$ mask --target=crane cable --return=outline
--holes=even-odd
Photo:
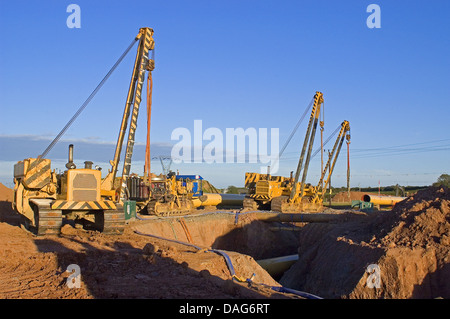
[[[281,157],[284,151],[288,145],[294,135],[298,129],[303,120],[311,107],[313,103],[313,99],[312,99],[306,108],[302,116],[299,120],[294,128],[291,133],[287,140],[283,146],[282,149],[279,154],[279,157]]]
[[[147,59],[146,70],[148,71],[147,80],[147,131],[146,142],[145,157],[144,172],[144,176],[148,176],[148,183],[151,183],[151,164],[150,141],[150,135],[152,103],[152,91],[153,87],[152,72],[155,67],[155,51],[153,48],[151,59],[148,55]]]
[[[301,117],[291,132],[289,136],[278,155],[274,163],[275,163],[280,160],[281,157],[283,153],[288,145],[304,119],[306,115],[310,109],[313,103],[313,99],[311,99],[310,103],[309,103]]]
[[[350,141],[350,131],[348,131],[346,135],[347,142],[346,140],[347,146],[347,181],[348,195],[350,199],[350,147],[349,149]]]
[[[64,134],[67,130],[86,107],[106,81],[128,53],[134,45],[138,38],[135,38],[109,71],[108,72],[94,90],[85,101],[64,127],[50,144],[41,155],[38,156],[38,159],[45,157],[48,153],[54,146]]]
[[[330,134],[330,135],[323,144],[324,147],[334,136],[341,128],[341,123],[335,130],[335,131]],[[321,151],[321,148],[319,148],[312,154],[311,159]]]
[[[149,183],[151,180],[151,169],[150,164],[151,166],[150,149],[150,134],[151,116],[152,94],[153,81],[152,80],[152,75],[151,70],[149,73],[148,71],[147,82],[147,138],[146,143],[145,158],[144,175],[148,176]]]

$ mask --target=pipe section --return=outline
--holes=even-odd
[[[207,206],[215,206],[219,205],[222,201],[220,194],[207,193],[199,197],[196,197],[192,198],[192,202],[194,207]]]
[[[247,195],[243,194],[218,194],[221,196],[222,202],[221,200],[221,205],[228,206],[237,206],[242,207],[244,198]]]
[[[253,278],[243,279],[238,277],[235,272],[231,259],[225,251],[217,249],[205,249],[204,252],[213,252],[222,255],[224,258],[231,275],[232,280],[243,281],[250,283],[253,283]],[[259,284],[270,288],[275,291],[295,294],[302,297],[309,299],[322,299],[321,297],[305,292],[296,290],[281,286],[271,286],[264,284]],[[175,240],[170,239],[155,235],[151,234],[143,233],[137,230],[134,230],[135,233],[144,236],[146,236],[177,243],[193,247],[199,250],[202,250],[202,248],[193,244]]]
[[[192,198],[192,200],[194,207],[207,206],[216,206],[220,205],[225,206],[235,206],[242,207],[245,194],[224,194],[210,193],[206,193],[201,196]]]
[[[294,255],[291,255],[272,258],[260,260],[255,261],[273,277],[278,277],[280,276],[290,268],[299,258],[298,254]]]
[[[372,203],[375,205],[390,205],[392,206],[403,200],[407,198],[407,197],[386,196],[380,195],[373,195],[365,194],[362,199],[363,201]]]

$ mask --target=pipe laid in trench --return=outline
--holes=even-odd
[[[291,255],[272,258],[259,260],[256,261],[259,265],[269,273],[272,277],[276,277],[280,276],[290,268],[299,258],[298,254],[294,255]]]
[[[235,272],[233,265],[230,258],[226,252],[222,250],[216,249],[205,249],[205,252],[210,251],[219,254],[223,256],[231,274],[232,280],[243,281],[250,283],[253,283],[252,277],[244,280],[238,277]],[[322,299],[321,297],[305,292],[296,290],[289,288],[281,286],[272,286],[264,284],[259,284],[267,287],[275,291],[286,293],[291,293],[309,299]],[[202,248],[193,244],[171,239],[170,239],[155,235],[141,232],[135,229],[134,228],[134,233],[139,235],[146,236],[168,241],[193,247],[199,250],[203,250]]]

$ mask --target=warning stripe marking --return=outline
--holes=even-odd
[[[57,200],[52,203],[51,207],[52,209],[67,210],[103,210],[116,209],[116,205],[111,201],[71,201],[61,200]]]

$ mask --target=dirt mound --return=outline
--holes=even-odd
[[[0,222],[8,222],[11,224],[19,225],[20,218],[17,213],[16,215],[14,212],[12,208],[12,203],[14,194],[12,189],[9,188],[0,183]]]
[[[332,201],[333,202],[350,202],[353,200],[362,200],[362,197],[366,194],[368,193],[364,192],[351,191],[349,197],[349,193],[345,191],[346,192],[340,192],[333,196]]]
[[[12,201],[13,199],[13,190],[7,187],[1,183],[0,184],[0,201]]]
[[[380,222],[386,225],[393,224],[391,232],[378,241],[383,245],[400,245],[412,247],[420,247],[424,248],[444,246],[449,246],[450,242],[450,192],[448,188],[442,187],[433,187],[420,191],[416,194],[397,204],[393,209],[392,213],[379,218]]]
[[[438,188],[430,187],[399,203],[392,211],[371,213],[366,216],[343,223],[318,225],[314,224],[306,225],[300,233],[299,260],[283,277],[279,283],[289,287],[306,291],[330,298],[434,298],[439,297],[450,298],[450,232],[450,191],[443,187]],[[376,273],[368,273],[368,265],[376,265]],[[379,285],[374,285],[373,278],[379,278]]]
[[[202,189],[204,193],[219,193],[219,192],[209,181],[205,180],[203,180],[202,183]]]

